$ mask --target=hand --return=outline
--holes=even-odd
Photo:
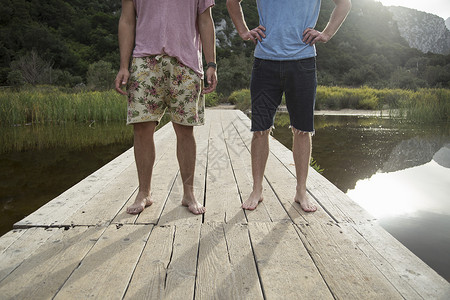
[[[264,32],[267,29],[261,25],[258,26],[258,27],[248,31],[242,34],[241,37],[244,40],[251,40],[255,44],[259,41],[261,42],[263,37],[264,39],[266,36]]]
[[[118,73],[115,80],[115,90],[119,93],[123,95],[127,95],[127,92],[122,90],[122,87],[126,85],[128,81],[130,74],[128,70],[126,69],[120,69]]]
[[[320,32],[312,28],[307,28],[303,33],[303,42],[312,46],[313,45],[318,42],[322,42],[325,43],[331,38],[322,32]]]
[[[202,94],[207,94],[212,92],[216,89],[217,83],[217,76],[216,69],[209,67],[206,71],[206,78],[208,85],[208,86],[203,89]]]

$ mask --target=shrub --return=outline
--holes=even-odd
[[[210,93],[205,95],[205,106],[208,107],[212,107],[218,105],[219,101],[221,97],[221,95],[218,95],[216,91]]]
[[[235,91],[228,97],[228,101],[232,104],[234,104],[236,108],[242,111],[246,111],[250,109],[251,107],[251,99],[250,90],[248,89],[244,89],[236,91]]]

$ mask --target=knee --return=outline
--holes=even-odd
[[[173,122],[173,126],[176,134],[179,138],[189,137],[193,137],[193,126],[187,126],[174,123]]]
[[[269,130],[261,131],[254,131],[253,134],[253,138],[254,140],[258,140],[267,139],[271,131],[271,129],[267,129]]]
[[[135,136],[144,136],[153,135],[154,132],[156,127],[156,122],[144,122],[142,123],[137,123],[133,125],[134,127],[134,132]]]

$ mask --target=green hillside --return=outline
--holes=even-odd
[[[41,66],[32,83],[46,83],[69,86],[88,81],[88,70],[94,66],[105,69],[110,75],[117,69],[119,61],[117,37],[117,26],[120,13],[120,1],[52,0],[0,0],[0,85],[16,84],[31,80],[22,76],[21,70],[24,64]],[[410,48],[400,35],[390,12],[378,2],[371,0],[353,1],[353,8],[345,23],[335,37],[326,44],[318,45],[318,77],[320,85],[360,86],[365,85],[377,88],[385,87],[414,89],[421,87],[450,87],[450,55],[425,54]],[[219,83],[218,91],[226,95],[237,89],[248,87],[254,47],[252,43],[242,41],[237,35],[233,34],[233,26],[226,10],[225,0],[217,0],[212,14],[217,25],[226,20],[226,25],[222,37],[228,40],[229,44],[220,42],[218,47]],[[242,4],[249,27],[255,27],[258,23],[258,15],[256,9],[256,1],[244,0]],[[333,7],[333,1],[323,0],[321,13],[316,29],[323,30]]]

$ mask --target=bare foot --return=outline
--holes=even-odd
[[[302,194],[298,192],[297,193],[294,199],[295,201],[295,202],[299,203],[303,211],[308,212],[313,212],[317,210],[317,207],[311,202],[309,198],[310,196],[305,193],[304,194],[303,196],[299,196]]]
[[[252,191],[252,192],[247,200],[242,204],[242,208],[248,210],[255,210],[259,203],[263,201],[263,196],[259,193]]]
[[[148,196],[143,193],[139,192],[137,196],[136,197],[135,201],[132,205],[127,208],[127,213],[132,214],[138,214],[144,210],[144,208],[145,208],[153,204],[153,202],[150,198],[150,196]]]
[[[206,208],[201,204],[197,201],[195,199],[189,200],[187,198],[183,198],[182,203],[182,205],[187,207],[192,213],[197,215],[200,214],[204,214],[206,210]]]

